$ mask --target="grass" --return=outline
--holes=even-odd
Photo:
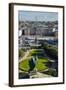
[[[27,56],[25,60],[21,61],[19,64],[19,68],[20,70],[29,71],[30,68],[29,61],[31,58],[28,58],[34,55],[38,55],[38,54],[43,52],[41,50],[33,49],[31,50],[30,51],[30,52],[28,56]],[[36,67],[38,71],[40,71],[44,70],[48,68],[46,65],[47,62],[49,62],[47,58],[45,57],[38,57],[36,63],[37,63],[35,67],[34,66],[34,70]]]
[[[36,56],[43,55],[44,55],[43,51],[40,49],[31,49],[28,56],[33,56],[38,55]]]
[[[19,70],[24,71],[22,72],[26,72],[30,70],[30,71],[33,70],[36,70],[36,67],[38,71],[43,71],[47,69],[49,69],[49,71],[45,71],[45,74],[49,75],[56,76],[55,74],[57,73],[53,70],[50,70],[47,64],[47,63],[51,62],[47,59],[45,52],[42,50],[47,49],[49,53],[55,56],[56,54],[57,56],[58,50],[57,49],[51,46],[46,45],[42,48],[44,49],[30,49],[28,52],[30,52],[26,55],[29,55],[25,57],[27,58],[25,58],[20,62],[19,63]],[[32,68],[34,69],[31,69],[31,66],[33,66],[33,63],[31,64],[28,62],[31,61],[31,57],[37,57],[36,60],[36,65]],[[24,55],[23,52],[20,53],[21,56]],[[21,50],[22,51],[23,51],[25,52],[27,51]]]
[[[46,59],[40,59],[37,61],[37,65],[34,67],[37,68],[38,71],[44,70],[48,68],[46,65]],[[24,60],[19,63],[19,68],[25,71],[29,71],[30,66],[29,65],[29,59],[26,59]],[[47,60],[47,62],[48,62],[48,61]],[[44,63],[45,63],[45,64],[44,65]]]
[[[39,58],[37,62],[36,69],[37,67],[38,71],[40,71],[44,70],[48,68],[46,65],[46,63],[49,61],[47,59],[43,59]]]
[[[28,58],[24,60],[19,63],[19,68],[25,71],[28,71],[29,69],[29,58]]]

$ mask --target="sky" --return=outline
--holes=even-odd
[[[41,12],[37,11],[19,11],[18,14],[18,20],[21,21],[37,21],[35,20],[40,21],[54,21],[58,20],[58,13],[56,12],[43,12],[39,11]]]

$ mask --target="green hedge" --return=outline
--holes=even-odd
[[[25,50],[23,49],[19,49],[19,57],[23,57],[25,52]]]
[[[56,59],[58,59],[58,49],[54,47],[47,44],[46,43],[43,47],[45,51],[47,54],[48,55],[53,58]]]

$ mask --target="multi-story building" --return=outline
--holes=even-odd
[[[31,36],[29,37],[33,36],[34,38],[37,37],[43,37],[41,38],[45,37],[44,38],[49,36],[52,37],[56,38],[57,40],[58,36],[58,24],[54,24],[52,27],[52,24],[48,25],[44,24],[46,23],[40,23],[35,21],[33,22],[21,22],[19,25],[19,32],[21,32],[20,36],[19,37],[19,42],[20,46],[22,42],[22,44],[27,43],[25,40],[25,37],[27,37]]]

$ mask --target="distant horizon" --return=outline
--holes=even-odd
[[[32,21],[25,20],[21,20],[21,21],[28,22],[36,22],[34,20]],[[36,21],[39,22],[56,22],[54,21]],[[58,21],[57,19],[56,21]]]
[[[35,11],[18,11],[18,20],[21,21],[42,21],[47,22],[52,21],[50,22],[57,21],[58,21],[58,13],[56,12],[49,12]]]

